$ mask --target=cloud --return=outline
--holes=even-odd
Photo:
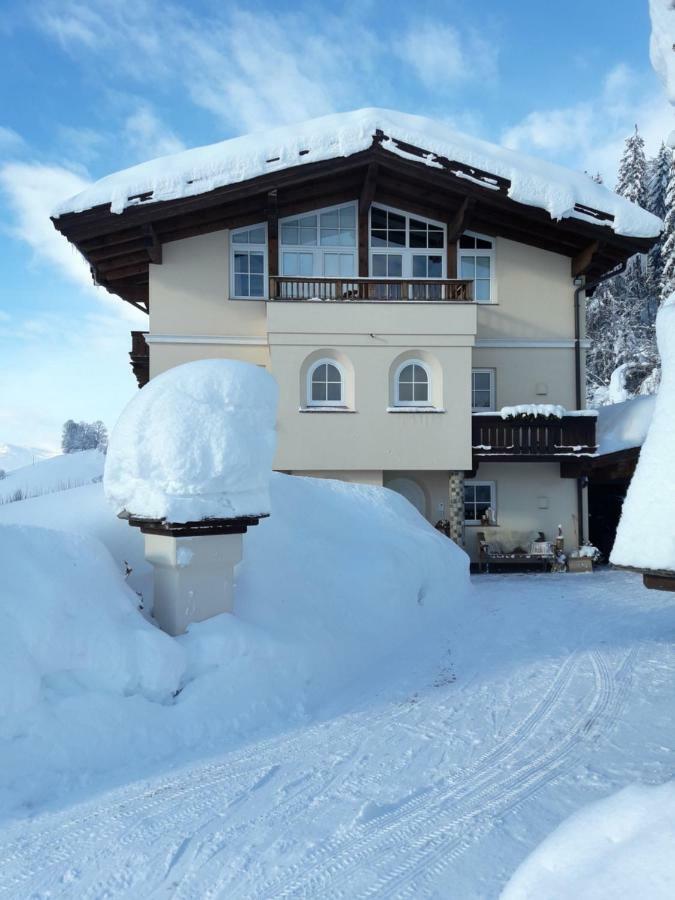
[[[508,147],[545,156],[559,162],[591,173],[600,172],[609,186],[613,186],[626,137],[631,134],[636,123],[645,140],[647,152],[653,155],[672,128],[673,113],[653,79],[642,76],[622,63],[607,72],[596,95],[576,104],[561,108],[534,110],[502,133],[501,140]]]
[[[173,131],[165,126],[151,108],[147,105],[143,105],[128,117],[125,123],[125,135],[132,150],[140,154],[144,159],[166,155],[184,150],[185,146]]]
[[[395,45],[396,52],[412,69],[420,81],[430,90],[448,89],[474,79],[480,79],[482,84],[493,81],[497,74],[497,56],[496,45],[487,41],[476,33],[461,34],[458,28],[430,20],[414,25]],[[480,66],[476,66],[476,60],[480,60]]]
[[[7,153],[12,153],[21,148],[24,144],[24,140],[14,129],[0,125],[0,152]]]
[[[5,230],[14,237],[26,243],[33,250],[35,261],[51,265],[69,280],[97,298],[102,303],[114,305],[119,317],[128,323],[145,321],[141,314],[128,305],[93,284],[87,263],[75,249],[54,227],[50,217],[51,211],[57,203],[83,190],[90,182],[67,168],[30,162],[9,162],[0,166],[0,191],[4,192],[11,215],[10,221],[4,224]]]

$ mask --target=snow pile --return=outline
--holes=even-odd
[[[4,479],[0,480],[0,504],[70,489],[102,479],[105,457],[99,450],[87,450],[76,453],[56,456],[32,465],[28,465],[11,471]]]
[[[117,512],[125,512],[141,517],[181,522],[269,513],[270,508],[268,488],[276,442],[275,425],[278,390],[273,377],[260,367],[238,361],[213,359],[188,363],[171,369],[151,380],[125,408],[111,436],[104,473],[105,494]]]
[[[661,220],[580,173],[459,133],[441,122],[385,109],[367,108],[351,112],[331,115],[182,152],[147,162],[105,177],[61,205],[54,212],[55,217],[109,203],[112,213],[121,213],[127,206],[142,203],[142,197],[152,203],[196,195],[283,169],[352,155],[370,147],[378,129],[388,137],[381,144],[385,150],[399,156],[421,161],[396,145],[393,139],[428,151],[425,162],[433,168],[442,168],[436,156],[510,180],[508,194],[515,201],[547,210],[554,219],[573,217],[598,222],[586,213],[575,209],[576,204],[614,215],[611,225],[616,234],[655,238],[661,231]],[[496,189],[495,183],[457,171],[455,173],[488,190]]]
[[[54,698],[80,692],[104,692],[122,695],[139,694],[154,700],[167,700],[178,686],[183,670],[182,652],[176,645],[144,620],[137,610],[138,597],[126,586],[108,551],[94,539],[38,528],[1,525],[0,530],[0,570],[3,574],[0,596],[0,643],[3,662],[3,684],[0,693],[0,718],[4,719],[1,732],[10,737],[22,730],[15,717],[36,707],[42,698],[53,704]]]
[[[657,341],[662,363],[662,379],[654,405],[652,420],[640,454],[636,470],[628,490],[610,560],[613,564],[656,570],[675,570],[675,530],[672,523],[675,518],[675,479],[672,473],[675,438],[675,300],[674,293],[658,312],[656,323]]]
[[[501,900],[547,900],[555,898],[574,898],[578,900],[634,900],[639,897],[651,900],[670,900],[675,894],[675,781],[656,787],[632,786],[581,810],[558,827],[520,866],[501,895]]]
[[[632,398],[623,402],[606,405],[598,408],[598,455],[612,453],[620,450],[639,447],[643,444],[652,418],[655,401],[655,395],[650,395]]]
[[[520,404],[520,405],[501,407],[500,414],[503,419],[521,416],[537,416],[561,418],[567,414],[567,410],[562,405],[548,404]]]
[[[360,698],[380,677],[386,659],[422,660],[453,636],[469,589],[468,556],[428,524],[402,496],[382,488],[273,474],[270,485],[273,515],[244,535],[244,560],[237,570],[233,615],[223,615],[192,626],[187,634],[174,641],[143,621],[136,596],[120,580],[127,559],[135,569],[129,582],[146,573],[142,534],[114,515],[99,483],[0,507],[2,572],[13,570],[11,591],[0,588],[7,615],[20,616],[21,628],[4,624],[3,658],[16,660],[14,715],[0,732],[0,809],[6,811],[65,795],[156,771],[159,765],[219,752],[258,735],[288,728],[315,715],[353,680]],[[116,567],[95,541],[40,530],[29,542],[24,528],[2,526],[3,522],[54,526],[100,536],[115,557]],[[58,671],[44,675],[41,704],[27,708],[37,697],[31,666],[42,673],[51,659]],[[143,593],[144,615],[151,608],[150,595]],[[31,696],[19,693],[32,678]],[[175,648],[179,658],[167,654],[166,645]],[[178,677],[179,694],[170,699]]]
[[[672,48],[675,44],[675,7],[672,0],[650,0],[649,4],[652,27],[650,42],[650,57],[653,67],[664,83],[668,100],[675,105],[675,52]]]

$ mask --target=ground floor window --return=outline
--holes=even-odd
[[[493,522],[496,518],[496,491],[494,482],[484,481],[466,480],[464,484],[464,518],[466,524],[481,524],[486,513],[491,510]]]

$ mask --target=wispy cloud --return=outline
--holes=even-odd
[[[625,139],[637,124],[646,142],[648,152],[654,153],[671,130],[673,114],[662,93],[651,81],[644,79],[625,65],[621,64],[610,69],[600,83],[599,91],[582,102],[560,108],[534,110],[502,134],[502,143],[512,148],[541,154],[591,172],[600,171],[610,188],[614,184],[618,164]]]
[[[125,136],[130,147],[144,159],[166,155],[184,150],[185,146],[178,136],[169,128],[163,124],[157,115],[148,104],[144,104],[127,118],[125,124]]]
[[[444,25],[435,20],[413,24],[394,46],[397,53],[407,64],[429,91],[454,91],[469,81],[480,80],[484,84],[496,80],[498,51],[495,41],[489,41],[474,31],[462,32],[455,25]]]
[[[0,125],[0,152],[5,153],[11,153],[23,147],[24,141],[22,137],[12,128]]]

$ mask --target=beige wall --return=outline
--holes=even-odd
[[[574,348],[534,348],[526,347],[504,348],[487,348],[475,347],[472,355],[474,368],[491,368],[495,370],[495,406],[497,410],[503,406],[523,403],[560,404],[571,410],[575,405]]]
[[[411,304],[353,303],[311,303],[275,302],[267,305],[271,368],[280,385],[277,467],[284,470],[316,470],[318,461],[324,470],[421,469],[462,469],[471,467],[469,390],[475,308],[470,304],[432,304],[420,311]],[[302,411],[306,406],[306,376],[310,363],[322,357],[333,358],[342,365],[347,381],[348,411]],[[432,373],[432,398],[439,412],[391,412],[394,374],[398,365],[408,358],[422,358]]]
[[[499,540],[499,528],[521,531],[542,530],[548,540],[554,540],[558,524],[562,525],[567,549],[576,548],[578,544],[577,500],[577,483],[575,479],[560,479],[558,463],[481,463],[476,474],[476,481],[494,481],[496,485],[497,517],[498,527],[493,530],[495,540]],[[476,532],[486,530],[481,526],[466,526],[466,548],[473,560],[477,559]],[[540,508],[540,503],[548,503],[547,508]]]
[[[478,304],[478,339],[550,340],[574,337],[573,290],[569,257],[563,256],[502,238],[497,238],[495,254],[496,284],[496,304]]]

